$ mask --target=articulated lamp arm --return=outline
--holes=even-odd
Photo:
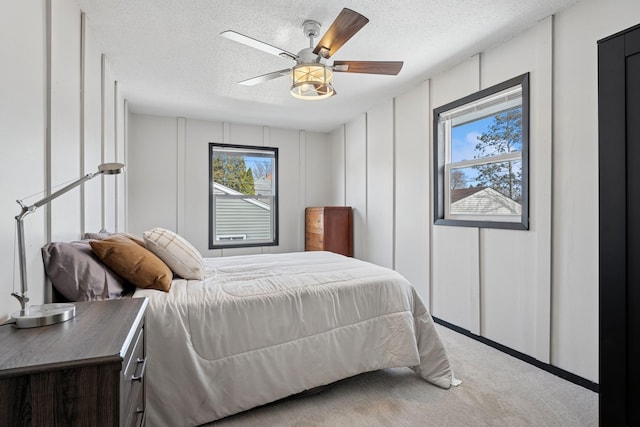
[[[53,193],[36,202],[29,206],[25,205],[21,199],[16,201],[22,208],[20,213],[16,216],[18,240],[20,273],[21,285],[20,294],[14,292],[10,294],[19,300],[21,306],[20,315],[28,315],[28,308],[26,304],[29,300],[27,293],[28,293],[26,268],[26,255],[24,235],[24,224],[23,219],[28,215],[34,212],[39,208],[83,183],[101,174],[120,174],[124,168],[124,165],[120,163],[106,163],[98,166],[98,171],[87,174]]]

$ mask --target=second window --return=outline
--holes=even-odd
[[[209,249],[254,246],[278,245],[277,185],[278,173],[278,148],[209,143],[210,159],[209,177],[210,183],[209,200],[210,204],[209,227]]]

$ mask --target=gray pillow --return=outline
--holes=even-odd
[[[67,242],[54,242],[46,244],[42,249],[42,254],[46,273],[56,290],[70,301],[80,301],[101,300],[121,297],[130,291],[130,285],[122,278],[102,263],[98,257],[94,254],[88,241]]]
[[[88,232],[83,235],[83,239],[103,239],[113,234],[104,229],[103,229],[96,233],[90,232]]]

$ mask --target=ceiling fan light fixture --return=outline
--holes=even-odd
[[[299,64],[292,68],[291,73],[291,87],[290,91],[293,96],[300,99],[309,100],[315,100],[327,98],[335,94],[332,84],[333,72],[330,67],[323,64],[315,63]]]
[[[304,35],[309,38],[309,47],[301,50],[295,54],[231,30],[223,31],[221,36],[259,50],[287,59],[295,60],[296,64],[293,68],[289,68],[272,72],[237,82],[242,85],[251,86],[287,75],[291,78],[290,92],[294,97],[305,100],[315,100],[328,98],[336,94],[332,81],[334,72],[391,75],[398,75],[404,63],[400,61],[334,61],[330,67],[324,62],[334,55],[349,40],[369,22],[368,18],[348,8],[343,8],[319,42],[314,46],[314,39],[319,36],[321,24],[317,21],[311,20],[304,21],[302,27]]]

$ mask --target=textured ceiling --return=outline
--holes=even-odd
[[[267,0],[76,0],[87,17],[90,33],[108,59],[111,69],[132,112],[227,121],[307,130],[330,131],[366,111],[379,102],[400,94],[436,73],[523,31],[542,19],[572,4],[578,0],[417,0],[382,1],[378,0]],[[370,22],[342,47],[329,61],[336,60],[403,60],[404,67],[398,76],[335,73],[334,80],[337,95],[326,100],[306,101],[293,98],[289,93],[289,78],[283,77],[254,86],[237,85],[237,81],[293,66],[293,61],[271,55],[218,36],[222,31],[231,29],[294,53],[308,46],[309,41],[302,32],[302,22],[311,19],[321,22],[322,35],[344,6],[369,17]]]

